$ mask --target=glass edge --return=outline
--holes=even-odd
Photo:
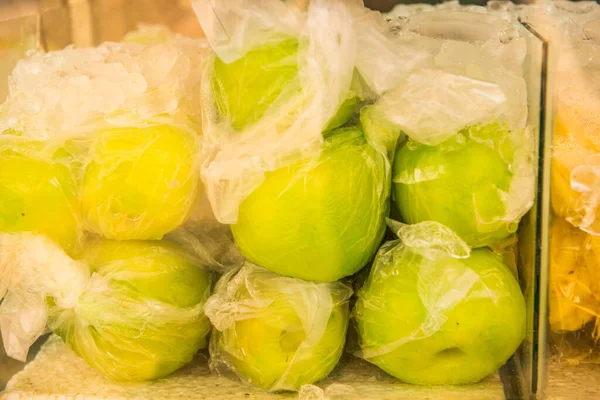
[[[535,223],[535,239],[534,298],[534,310],[535,314],[531,361],[531,380],[528,385],[527,396],[531,399],[543,399],[547,378],[548,340],[548,313],[549,249],[550,197],[551,155],[551,149],[553,133],[552,80],[551,81],[553,65],[552,59],[553,53],[548,40],[527,22],[520,21],[524,28],[540,40],[542,47],[540,95],[539,133],[538,154],[537,205]]]

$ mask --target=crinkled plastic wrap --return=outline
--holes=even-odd
[[[74,171],[76,167],[73,159],[59,143],[31,139],[8,134],[0,135],[0,232],[31,232],[44,235],[57,242],[69,253],[75,252],[80,243],[82,228],[81,204],[79,186]]]
[[[523,63],[526,52],[526,42],[519,34],[517,23],[499,16],[478,12],[456,11],[433,11],[413,15],[401,21],[394,21],[396,34],[404,40],[418,40],[430,55],[415,70],[393,88],[384,94],[377,104],[381,114],[410,137],[423,144],[436,145],[455,135],[461,129],[481,123],[502,122],[514,130],[525,128],[527,109],[526,87],[523,72]]]
[[[366,265],[375,253],[385,233],[385,219],[388,215],[390,186],[389,163],[385,155],[379,152],[369,144],[359,128],[350,127],[336,129],[324,135],[325,142],[319,159],[310,158],[266,174],[264,182],[241,203],[238,221],[232,227],[233,236],[241,252],[249,261],[282,275],[314,281],[335,281],[355,273]]]
[[[384,21],[363,8],[360,1],[312,0],[304,7],[276,0],[239,2],[232,0],[213,2],[206,0],[197,0],[192,3],[215,54],[206,65],[202,82],[205,111],[203,121],[203,179],[216,216],[220,222],[232,224],[237,221],[240,204],[264,181],[266,173],[288,166],[309,157],[318,157],[324,141],[322,133],[344,124],[354,114],[359,97],[369,95],[363,84],[374,86],[385,85],[379,78],[380,69],[387,68],[387,60],[395,60],[395,70],[387,72],[395,77],[408,71],[422,55],[422,51],[393,43],[388,37]],[[381,59],[371,56],[375,48],[381,50]]]
[[[366,283],[359,291],[353,315],[360,347],[356,354],[403,381],[421,384],[459,384],[479,381],[499,368],[516,350],[525,336],[525,303],[517,281],[507,266],[488,249],[471,250],[452,230],[436,222],[407,225],[391,222],[390,226],[396,231],[400,239],[384,244],[377,255]]]
[[[527,47],[515,19],[487,12],[483,7],[469,12],[453,3],[392,22],[399,41],[416,41],[429,55],[392,88],[383,92],[375,104],[362,110],[360,120],[370,136],[369,128],[374,126],[389,132],[401,130],[409,138],[396,151],[393,173],[395,202],[405,222],[414,223],[431,220],[443,223],[455,231],[472,247],[484,246],[504,239],[515,232],[519,221],[533,204],[535,171],[533,131],[526,126],[527,104],[524,64]],[[457,209],[446,206],[454,203]]]
[[[167,42],[145,46],[133,43],[107,43],[95,48],[69,48],[49,53],[34,53],[19,62],[9,79],[10,95],[0,108],[0,202],[9,205],[0,211],[0,232],[27,231],[44,234],[57,241],[70,252],[80,243],[83,230],[116,239],[159,239],[182,224],[187,218],[202,192],[200,181],[200,88],[201,68],[208,45],[204,40],[177,38]]]
[[[340,282],[328,283],[314,283],[277,275],[247,262],[241,269],[231,271],[223,275],[205,306],[205,311],[214,327],[210,345],[211,361],[217,372],[222,364],[233,370],[244,381],[268,391],[299,390],[302,385],[314,383],[328,375],[337,363],[343,351],[349,315],[348,304],[352,291],[348,286]]]
[[[44,236],[23,233],[19,234],[0,234],[0,319],[3,342],[8,356],[24,361],[30,345],[49,328],[63,338],[68,345],[89,364],[112,378],[122,380],[143,380],[164,377],[190,361],[199,348],[205,347],[210,324],[203,311],[203,306],[210,293],[212,277],[196,261],[171,242],[113,241],[101,239],[86,243],[86,248],[75,260],[66,255],[59,246]]]
[[[583,360],[598,362],[598,317],[600,313],[600,304],[598,251],[600,228],[600,64],[597,55],[600,51],[600,6],[594,2],[558,2],[543,2],[532,8],[523,10],[523,18],[549,39],[556,56],[554,87],[554,134],[552,146],[551,185],[551,203],[554,214],[551,231],[550,266],[550,325],[554,347],[562,361],[578,363]]]
[[[404,4],[398,4],[393,9],[386,13],[386,17],[392,20],[409,17],[421,13],[435,11],[465,11],[481,13],[486,13],[486,8],[477,5],[463,4],[456,0],[449,0],[451,1],[446,1],[436,4],[423,4],[419,3],[411,4],[412,3]]]
[[[411,42],[395,38],[381,16],[365,9],[359,1],[310,1],[303,4],[275,1],[247,1],[241,8],[238,2],[194,1],[193,5],[214,51],[206,66],[202,80],[205,111],[203,118],[203,158],[202,175],[217,221],[232,224],[233,234],[242,254],[251,262],[277,273],[296,278],[318,281],[334,281],[357,272],[371,259],[383,236],[388,209],[390,161],[400,133],[398,129],[389,130],[374,121],[364,133],[365,124],[357,126],[359,100],[373,99],[403,77],[427,57],[427,53]]]
[[[534,194],[533,140],[522,131],[511,131],[505,124],[493,124],[472,126],[461,130],[458,134],[437,146],[424,145],[410,139],[397,150],[393,168],[393,191],[395,203],[404,221],[410,223],[432,220],[442,223],[455,231],[472,247],[480,247],[504,240],[517,231],[519,221],[532,205]]]

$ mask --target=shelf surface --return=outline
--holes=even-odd
[[[137,399],[251,399],[262,400],[298,398],[299,394],[272,394],[253,389],[242,383],[234,376],[212,376],[208,368],[206,354],[201,354],[189,365],[165,379],[141,383],[115,383],[94,370],[78,357],[57,337],[53,336],[44,344],[34,360],[12,378],[0,398],[4,400],[44,399],[79,400],[118,399],[122,400]],[[330,376],[315,387],[306,388],[302,400],[314,399],[329,400],[339,399],[408,400],[428,399],[443,400],[504,400],[503,388],[498,375],[494,375],[475,385],[457,386],[423,387],[401,383],[367,362],[348,355]]]

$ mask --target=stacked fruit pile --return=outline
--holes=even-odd
[[[209,326],[211,365],[218,371],[225,366],[253,385],[269,391],[295,390],[326,377],[343,354],[350,318],[359,340],[348,349],[403,381],[424,384],[477,382],[496,370],[513,354],[525,336],[525,303],[516,279],[494,249],[513,242],[520,220],[534,202],[533,138],[526,126],[527,100],[523,68],[526,46],[512,22],[487,14],[455,13],[437,18],[414,16],[392,32],[382,17],[363,8],[360,2],[314,0],[309,2],[247,1],[242,9],[236,1],[196,1],[192,3],[207,35],[207,41],[165,37],[165,44],[109,43],[94,49],[70,49],[32,57],[18,65],[11,78],[11,94],[0,110],[0,200],[4,206],[0,211],[0,326],[8,353],[23,360],[30,345],[48,326],[92,366],[117,379],[136,380],[163,377],[186,363],[206,342]],[[214,250],[223,238],[198,234],[208,222],[197,216],[211,213],[230,229],[243,260],[233,264],[220,259]],[[383,243],[387,225],[398,239]],[[361,287],[350,310],[352,287]],[[469,26],[462,35],[456,36],[456,25]],[[222,274],[213,288],[212,275]]]
[[[0,142],[0,268],[2,272],[0,325],[7,354],[24,361],[29,346],[44,332],[46,324],[91,365],[117,379],[135,380],[159,378],[187,364],[201,347],[205,347],[210,325],[202,309],[210,293],[212,275],[193,254],[188,254],[172,241],[163,237],[187,221],[202,189],[196,164],[200,153],[199,129],[193,114],[183,114],[194,99],[187,94],[197,86],[199,70],[189,66],[202,60],[204,51],[196,44],[185,42],[153,46],[107,44],[94,49],[67,49],[60,52],[36,55],[20,62],[11,77],[12,93],[0,111],[2,115]],[[166,62],[170,69],[158,71],[152,65]]]

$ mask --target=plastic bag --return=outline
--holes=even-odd
[[[405,382],[423,384],[459,384],[479,381],[499,368],[516,350],[525,336],[526,317],[525,302],[516,279],[498,257],[486,249],[471,250],[454,232],[439,223],[429,222],[412,225],[405,225],[391,222],[391,226],[401,239],[383,244],[374,262],[368,279],[358,293],[358,298],[353,311],[354,324],[358,334],[360,348],[355,354],[378,366],[388,373]]]
[[[404,54],[414,54],[416,60],[423,52],[391,43],[387,34],[389,29],[381,20],[365,11],[360,1],[310,1],[305,9],[276,0],[221,1],[217,3],[205,0],[195,0],[192,4],[215,53],[213,60],[208,62],[203,81],[203,96],[205,105],[203,147],[205,160],[202,174],[216,217],[220,222],[232,224],[237,221],[239,206],[265,179],[265,174],[310,157],[317,158],[323,146],[322,133],[345,123],[353,115],[361,87],[353,85],[362,80],[368,85],[384,85],[375,81],[380,70],[387,67],[385,62],[377,62],[366,49],[375,45],[385,53],[387,58],[396,60]],[[401,68],[394,69],[393,76],[408,70],[414,62],[408,58]]]
[[[203,306],[210,293],[212,277],[195,260],[170,242],[113,241],[100,239],[87,243],[84,251],[74,260],[67,256],[56,244],[45,237],[26,234],[0,234],[0,294],[3,298],[0,308],[0,325],[7,354],[24,362],[29,348],[46,330],[46,326],[63,338],[66,344],[89,364],[112,378],[120,380],[143,380],[164,377],[189,362],[198,350],[205,346],[210,324],[203,312]]]
[[[59,244],[69,253],[76,251],[81,244],[82,228],[81,204],[77,179],[73,171],[76,167],[74,159],[58,143],[41,141],[10,135],[0,135],[0,205],[0,232],[21,232],[26,231],[45,235]]]
[[[495,15],[478,12],[435,11],[418,14],[395,23],[399,39],[416,43],[428,52],[429,56],[394,86],[384,93],[375,105],[379,110],[380,115],[395,125],[415,141],[429,145],[437,145],[450,138],[464,128],[482,123],[487,124],[494,122],[506,123],[511,130],[519,130],[525,127],[527,115],[527,99],[526,86],[522,68],[526,52],[526,42],[519,34],[516,22]]]
[[[520,219],[533,205],[535,172],[533,133],[526,125],[527,111],[527,95],[523,66],[527,47],[515,20],[486,12],[485,8],[478,8],[477,12],[447,11],[445,5],[439,10],[417,14],[394,22],[397,39],[420,46],[428,54],[392,87],[384,91],[374,104],[361,110],[361,123],[368,138],[375,131],[390,155],[395,157],[393,171],[393,197],[403,220],[411,224],[431,220],[442,223],[454,230],[471,246],[479,247],[503,240],[516,231]],[[401,143],[394,154],[391,150],[399,137]],[[404,142],[399,131],[409,137]],[[456,4],[448,4],[449,9],[456,8]]]
[[[511,131],[503,124],[490,124],[470,127],[462,130],[454,137],[437,146],[428,146],[409,140],[397,150],[393,167],[393,192],[395,203],[404,221],[408,223],[416,223],[429,220],[440,222],[452,229],[472,247],[482,247],[505,239],[517,231],[520,219],[533,206],[535,173],[533,140],[527,131]]]
[[[348,302],[353,290],[341,282],[327,283],[313,283],[277,275],[247,262],[241,269],[231,271],[222,276],[205,306],[205,311],[215,328],[211,337],[210,350],[213,369],[225,364],[246,382],[269,391],[299,390],[302,385],[314,383],[328,375],[337,363],[343,351],[349,315]]]
[[[131,43],[106,43],[94,48],[69,48],[44,54],[36,53],[20,61],[9,79],[10,95],[0,109],[0,202],[11,206],[0,212],[0,232],[29,231],[48,235],[71,252],[81,241],[82,229],[117,239],[157,239],[181,225],[187,218],[202,191],[198,166],[200,162],[200,72],[207,49],[207,41],[178,38],[167,42],[148,46]],[[38,217],[41,211],[65,220],[65,224],[55,223],[51,217]],[[44,182],[44,186],[36,187],[33,182]],[[45,196],[54,201],[45,201]]]

